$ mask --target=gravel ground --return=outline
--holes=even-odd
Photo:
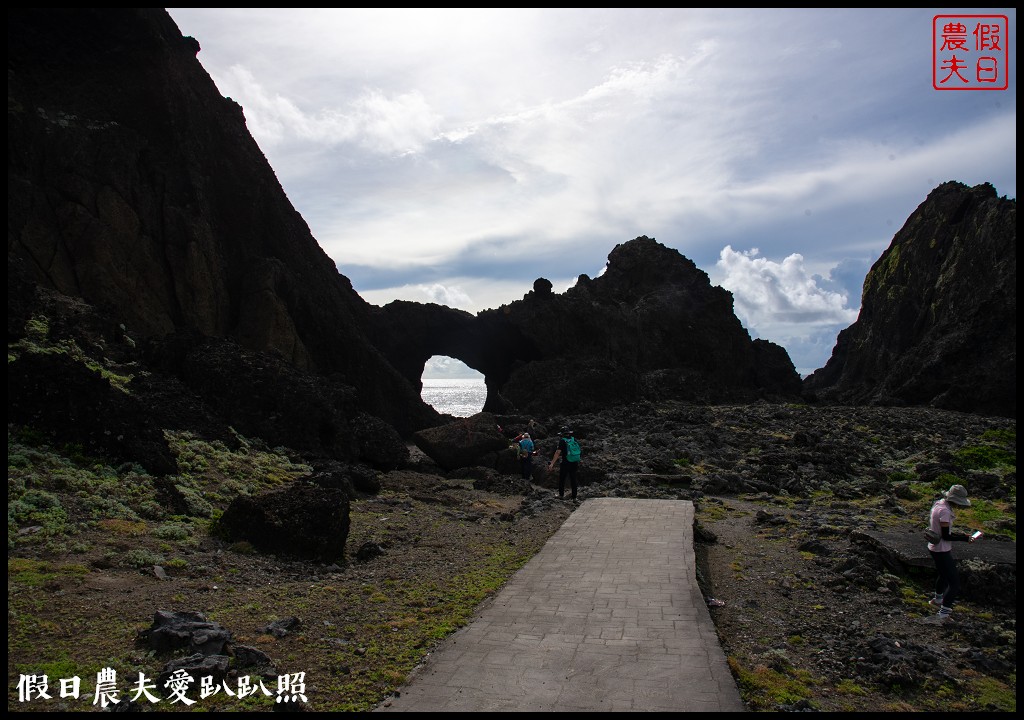
[[[935,611],[926,601],[933,575],[929,570],[897,575],[868,549],[851,541],[841,519],[826,535],[812,532],[814,510],[794,510],[787,506],[729,497],[705,500],[703,514],[720,518],[706,524],[718,541],[701,545],[706,595],[725,604],[710,610],[748,705],[754,710],[887,711],[925,711],[951,707],[974,711],[1007,711],[1015,708],[1015,607],[977,598],[958,604],[954,621],[942,627],[925,622]],[[858,516],[846,509],[840,513],[851,519]]]
[[[919,494],[921,485],[942,481],[955,453],[992,430],[1015,433],[1015,422],[918,411],[827,412],[766,406],[755,408],[644,408],[610,418],[573,418],[583,442],[587,472],[581,498],[602,496],[690,498],[697,505],[700,575],[722,643],[749,708],[760,711],[795,710],[850,711],[1015,710],[1015,582],[974,594],[958,607],[956,623],[942,627],[924,624],[931,572],[899,572],[854,541],[853,531],[870,527],[914,529],[931,499]],[[276,560],[204,534],[170,549],[180,561],[158,569],[110,567],[110,554],[142,547],[168,553],[167,541],[152,535],[93,530],[78,536],[78,553],[29,544],[9,553],[9,711],[94,710],[95,673],[112,666],[122,678],[157,677],[167,659],[136,640],[158,610],[199,612],[231,633],[233,644],[255,647],[273,660],[267,687],[283,674],[303,673],[307,710],[368,710],[399,686],[407,673],[443,636],[458,626],[553,534],[575,507],[558,499],[544,478],[526,494],[478,490],[472,479],[446,476],[414,456],[418,465],[382,476],[382,492],[353,501],[346,564],[327,565]],[[1015,533],[1015,469],[960,473],[979,488],[989,483],[987,503],[1003,515],[985,520],[992,532]],[[23,674],[47,674],[54,692],[58,677],[82,676],[82,698],[19,700],[18,681]],[[269,710],[274,700],[260,693],[243,701],[221,693],[200,700],[193,710]],[[298,621],[286,635],[275,634],[269,624],[290,617]],[[184,711],[190,708],[163,700],[158,709]],[[843,446],[830,442],[832,433],[843,433]],[[157,707],[143,699],[139,709]]]

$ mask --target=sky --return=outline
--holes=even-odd
[[[1016,18],[1014,9],[543,9],[372,9],[168,8],[181,31],[201,43],[198,58],[222,94],[241,103],[251,133],[318,242],[364,299],[379,306],[396,299],[440,303],[475,313],[521,299],[542,276],[564,293],[580,274],[599,277],[614,246],[645,234],[685,255],[734,297],[735,313],[751,336],[781,344],[802,376],[826,365],[840,331],[858,319],[864,275],[926,195],[942,182],[991,183],[999,195],[1016,199]],[[945,71],[932,43],[935,15],[1006,15],[1005,55],[990,50],[1007,90],[936,90]],[[968,43],[964,58],[981,55]]]

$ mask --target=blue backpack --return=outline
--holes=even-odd
[[[566,444],[566,454],[565,459],[570,462],[579,462],[581,458],[581,449],[579,444],[574,437],[567,437],[563,438]]]

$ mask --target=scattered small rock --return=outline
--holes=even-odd
[[[272,622],[263,628],[262,632],[272,635],[281,639],[301,626],[301,622],[297,617],[291,616],[289,617],[280,619]]]

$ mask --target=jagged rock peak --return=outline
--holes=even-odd
[[[488,388],[487,410],[500,413],[514,409],[537,414],[614,406],[641,400],[682,399],[701,402],[799,396],[801,382],[785,350],[769,342],[753,341],[734,314],[732,293],[711,285],[707,275],[679,252],[643,235],[613,248],[605,272],[593,279],[581,274],[574,286],[562,294],[554,293],[550,281],[539,277],[524,298],[472,317],[456,311],[395,303],[386,306],[375,321],[374,339],[391,363],[413,382],[422,374],[423,363],[434,353],[455,356],[485,375]]]
[[[1016,200],[998,196],[993,185],[986,183],[971,187],[959,182],[945,182],[932,191],[896,234],[889,247],[872,266],[864,282],[861,311],[857,321],[840,334],[828,364],[803,381],[805,390],[829,401],[857,404],[918,405],[1016,417]]]

